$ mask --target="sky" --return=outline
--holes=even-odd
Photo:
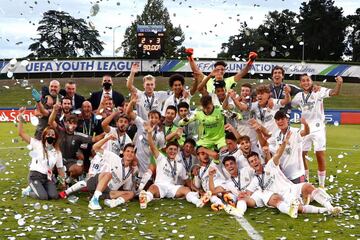
[[[49,10],[56,10],[68,12],[72,16],[76,18],[82,18],[94,25],[99,32],[101,41],[105,43],[102,57],[113,57],[113,41],[115,45],[115,49],[120,47],[126,29],[135,20],[136,16],[142,13],[146,0],[104,0],[100,1],[76,0],[0,0],[0,58],[19,58],[27,56],[30,52],[27,47],[34,41],[30,38],[36,38],[38,23],[42,18],[42,14]],[[194,48],[196,57],[216,57],[221,50],[221,44],[227,41],[229,37],[238,33],[240,22],[246,21],[249,27],[254,28],[260,25],[269,11],[281,11],[286,8],[299,14],[299,9],[303,0],[177,0],[164,0],[164,5],[168,10],[174,26],[181,26],[185,36],[184,46]],[[356,0],[335,0],[335,5],[342,8],[345,15],[354,14],[356,9],[360,7],[360,2]],[[90,16],[91,7],[97,3],[99,7],[98,13],[94,16]],[[121,57],[123,52],[121,50],[114,55]],[[106,27],[116,27],[114,32]]]

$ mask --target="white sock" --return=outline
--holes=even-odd
[[[116,200],[116,202],[119,204],[117,205],[124,204],[125,203],[125,199],[121,197],[118,197]]]
[[[69,195],[74,192],[76,192],[80,190],[84,187],[86,187],[86,183],[83,179],[82,181],[80,181],[76,183],[67,189],[65,191],[66,194]]]
[[[245,213],[247,209],[247,206],[246,201],[242,200],[238,200],[236,206],[236,208],[240,209],[241,211]]]
[[[147,200],[148,202],[152,201],[154,197],[152,193],[148,191],[146,192],[147,196]]]
[[[185,195],[187,196],[185,196],[187,201],[196,205],[198,205],[199,204],[201,200],[200,201],[199,194],[196,192],[190,192]]]
[[[146,185],[151,178],[153,173],[152,172],[149,168],[143,175],[140,182],[139,187],[139,191],[143,190]]]
[[[327,209],[326,208],[318,207],[310,205],[305,205],[301,207],[303,208],[302,213],[323,213],[327,211]]]
[[[306,171],[305,169],[305,173],[306,179],[309,183],[310,182],[310,178],[309,171],[308,168]]]
[[[102,194],[103,193],[97,190],[94,192],[93,198],[94,198],[98,200],[99,198]]]
[[[212,203],[214,203],[218,205],[223,205],[223,203],[219,197],[215,196],[211,196],[210,201]]]
[[[325,187],[326,171],[318,171],[318,176],[319,186],[321,187]]]
[[[289,214],[290,206],[286,203],[283,201],[281,201],[280,204],[277,205],[277,209],[278,208],[280,212],[287,214]]]
[[[317,202],[323,206],[328,210],[330,211],[334,208],[333,207],[331,203],[331,198],[323,189],[317,188],[311,194],[311,198],[313,199]]]

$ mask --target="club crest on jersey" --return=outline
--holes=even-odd
[[[74,141],[73,139],[71,145],[73,145],[74,147],[75,143],[75,139]]]
[[[264,173],[268,176],[271,174],[269,173],[271,172],[267,171]]]

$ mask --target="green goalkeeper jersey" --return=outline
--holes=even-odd
[[[212,113],[208,115],[206,115],[203,111],[199,109],[195,112],[194,116],[194,120],[197,120],[199,124],[199,140],[214,142],[218,141],[220,139],[225,137],[224,126],[224,117],[222,113],[222,108],[219,106],[214,106],[214,109]]]

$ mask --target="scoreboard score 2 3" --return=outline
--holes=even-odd
[[[137,34],[138,46],[137,52],[138,58],[149,58],[154,59],[159,58],[163,55],[163,51],[164,33],[162,32],[155,33],[151,32],[138,32]]]

